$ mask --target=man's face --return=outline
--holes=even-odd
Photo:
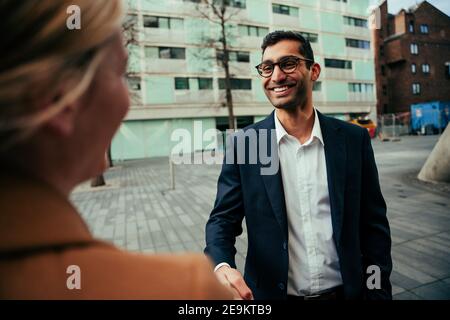
[[[280,69],[279,65],[275,66],[271,77],[267,78],[262,78],[263,87],[266,95],[272,104],[277,108],[292,110],[296,109],[298,106],[302,106],[307,98],[308,90],[312,90],[311,71],[307,69],[305,61],[299,61],[297,68],[292,73],[286,74]],[[274,45],[267,47],[263,55],[263,63],[277,63],[283,58],[290,56],[301,58],[305,58],[299,52],[300,42],[293,40],[282,40]]]

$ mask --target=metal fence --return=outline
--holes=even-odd
[[[424,135],[441,134],[445,129],[449,121],[448,114],[441,112],[437,112],[433,110],[422,110],[419,115],[415,115],[414,119],[411,118],[411,113],[409,112],[379,115],[377,118],[377,136],[381,139],[397,139],[402,136],[411,134]]]
[[[384,114],[377,117],[377,134],[379,138],[384,139],[396,139],[404,135],[409,135],[411,132],[411,117],[409,111],[404,113],[390,114]]]

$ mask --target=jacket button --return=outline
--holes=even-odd
[[[286,250],[287,250],[287,244],[285,241],[283,244],[283,249]]]
[[[279,283],[278,286],[280,290],[284,290],[285,287],[284,283]]]

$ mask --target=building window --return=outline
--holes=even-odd
[[[286,5],[276,4],[272,4],[273,13],[285,15],[296,16],[297,18],[299,14],[298,9],[297,7],[288,6]]]
[[[349,86],[349,90],[350,92],[363,93],[372,93],[374,88],[373,84],[361,83],[349,83],[348,86]]]
[[[242,36],[260,37],[264,37],[265,35],[269,33],[269,29],[265,27],[254,26],[250,25],[240,25],[238,26],[239,30],[239,34]]]
[[[318,34],[314,33],[302,32],[299,33],[307,40],[311,43],[317,43],[318,41]]]
[[[380,48],[380,56],[384,56],[384,46],[382,45],[381,44],[379,50]]]
[[[450,78],[450,62],[446,62],[445,65],[445,73],[447,78]]]
[[[322,89],[322,82],[318,81],[315,81],[313,85],[313,91],[321,91]]]
[[[414,23],[415,22],[411,21],[409,23],[409,31],[410,33],[414,33]]]
[[[181,77],[176,77],[175,80],[175,89],[178,90],[189,90],[189,78]]]
[[[385,76],[386,74],[385,70],[385,66],[383,64],[381,67],[381,72],[382,76]]]
[[[411,66],[411,72],[414,74],[416,74],[417,70],[416,64],[414,63],[412,63]]]
[[[185,48],[164,47],[159,47],[159,58],[162,59],[180,59],[184,60],[185,58]]]
[[[359,27],[368,28],[368,22],[366,19],[362,19],[348,16],[344,16],[344,24],[352,26]]]
[[[422,64],[422,72],[426,74],[429,74],[430,72],[430,65],[428,64]]]
[[[154,16],[144,16],[144,27],[147,28],[152,28],[173,29],[183,29],[183,19],[179,18],[166,17]]]
[[[335,59],[325,59],[325,67],[333,68],[346,69],[352,69],[352,61]]]
[[[418,45],[414,43],[413,42],[410,46],[411,55],[412,54],[417,55],[418,53]]]
[[[131,91],[140,91],[141,89],[141,79],[136,77],[130,77],[132,78],[128,78],[128,86]]]
[[[250,62],[250,52],[244,51],[229,51],[229,61],[232,62]],[[217,60],[219,61],[223,61],[224,59],[224,52],[221,50],[217,50]]]
[[[427,24],[424,24],[420,25],[420,32],[423,34],[427,34],[429,33],[429,29]]]
[[[220,5],[223,3],[227,6],[235,7],[236,8],[245,9],[246,7],[246,0],[215,0],[212,2],[216,5]],[[202,1],[197,1],[200,2]],[[196,0],[195,2],[197,2]]]
[[[212,90],[213,88],[213,79],[211,78],[198,78],[198,84],[199,90]]]
[[[252,88],[252,86],[251,79],[230,79],[231,83],[231,89],[234,90],[251,90]],[[219,80],[219,88],[220,90],[224,90],[225,88],[225,79],[221,78]]]
[[[388,86],[384,85],[382,87],[382,94],[386,96],[387,94],[387,87]]]
[[[412,86],[412,93],[415,95],[419,95],[421,90],[420,85],[419,83],[413,83]]]
[[[365,49],[370,49],[370,41],[356,39],[352,39],[346,38],[346,46],[349,47]]]

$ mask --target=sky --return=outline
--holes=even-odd
[[[389,13],[395,14],[397,13],[403,8],[407,9],[409,7],[421,2],[423,0],[388,0],[388,7]],[[450,1],[448,0],[427,0],[428,2],[443,12],[450,16]],[[371,3],[374,4],[381,2],[381,0],[371,0]]]

